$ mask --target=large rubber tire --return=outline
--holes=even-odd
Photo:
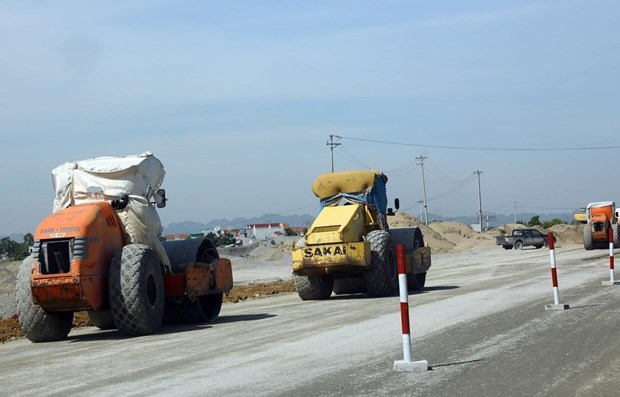
[[[47,312],[42,308],[34,303],[32,295],[31,285],[32,277],[32,265],[35,258],[29,257],[22,262],[17,276],[16,291],[16,306],[19,323],[26,337],[33,342],[43,342],[56,341],[65,339],[71,330],[73,317],[73,312]]]
[[[586,226],[583,231],[583,242],[585,250],[593,250],[594,248],[594,243],[593,239],[592,232],[589,225],[586,225]]]
[[[180,303],[166,302],[165,312],[163,322],[166,324],[179,324],[200,323],[213,322],[219,315],[223,301],[223,293],[200,296],[193,301],[186,298]]]
[[[217,319],[221,310],[222,305],[223,301],[223,292],[218,294],[205,295],[198,298],[199,307],[201,315],[199,322],[211,322]]]
[[[366,288],[365,280],[362,275],[357,276],[347,277],[342,277],[334,278],[333,286],[333,290],[334,294],[348,294],[361,293],[365,292]]]
[[[418,278],[417,280],[416,274],[411,273],[407,273],[409,274],[406,274],[407,283],[407,287],[408,291],[417,291],[421,290],[421,289],[418,283]]]
[[[613,242],[614,248],[620,248],[620,224],[615,224],[611,227],[613,227]]]
[[[519,250],[521,250],[523,247],[523,242],[521,241],[515,241],[514,245],[514,249]]]
[[[331,296],[333,288],[333,277],[329,275],[317,276],[304,276],[294,275],[294,283],[299,297],[303,300],[318,300],[327,299]]]
[[[388,296],[395,295],[398,291],[398,276],[395,249],[391,236],[387,231],[380,230],[368,232],[367,238],[371,247],[371,266],[364,274],[366,281],[368,295],[375,297]]]
[[[100,329],[105,330],[113,329],[117,328],[115,324],[110,310],[105,310],[97,311],[91,310],[87,312],[90,321],[92,325]]]
[[[418,284],[420,290],[423,290],[425,286],[426,278],[427,273],[426,272],[415,274]]]
[[[138,244],[130,244],[115,253],[110,266],[109,277],[109,296],[112,315],[115,324],[122,333],[133,336],[152,334],[156,333],[161,327],[165,308],[165,294],[162,270],[159,259],[155,251],[146,245]]]

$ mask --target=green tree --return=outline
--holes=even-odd
[[[533,216],[527,224],[527,226],[531,227],[536,226],[540,226],[541,224],[540,220],[540,216],[536,215],[534,216]]]
[[[18,249],[13,257],[14,260],[22,260],[30,255],[29,245],[23,243],[18,245]]]
[[[6,255],[9,259],[14,260],[21,260],[25,258],[30,254],[29,249],[29,245],[25,243],[18,243],[13,240],[9,237],[5,237],[0,240],[0,255]]]
[[[23,242],[23,243],[27,245],[28,246],[33,246],[34,244],[34,238],[32,234],[31,233],[27,233],[24,235]]]
[[[208,232],[205,237],[212,241],[217,247],[224,246],[232,244],[234,244],[236,241],[235,237],[232,234],[228,233],[224,233],[216,234],[212,232]]]
[[[9,237],[5,237],[1,239],[0,240],[0,254],[2,254],[6,255],[11,258],[14,256],[17,251],[20,245]]]
[[[548,221],[543,221],[541,226],[546,229],[547,229],[555,225],[562,224],[566,224],[568,223],[564,220],[557,218],[553,218],[552,220]]]

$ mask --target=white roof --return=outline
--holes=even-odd
[[[598,208],[608,206],[613,206],[611,207],[615,208],[615,203],[612,201],[602,201],[598,202],[592,202],[587,205],[586,209],[594,208]]]

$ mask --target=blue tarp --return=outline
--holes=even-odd
[[[347,193],[341,192],[334,196],[328,197],[320,200],[320,205],[321,209],[327,206],[337,206],[343,199],[348,202],[358,204],[367,205],[378,212],[381,221],[385,226],[386,222],[384,214],[387,212],[387,200],[386,185],[382,176],[380,175],[375,175],[375,181],[373,187],[357,193]]]

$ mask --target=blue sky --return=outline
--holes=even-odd
[[[620,26],[620,2],[608,0],[516,1],[226,1],[148,1],[121,2],[40,2],[6,1],[0,2],[0,128],[2,132],[0,235],[31,232],[52,209],[51,169],[63,162],[93,157],[135,154],[150,150],[165,164],[169,206],[159,212],[164,226],[174,222],[257,216],[265,213],[316,214],[317,203],[309,188],[316,175],[331,170],[329,134],[341,136],[334,150],[334,169],[376,168],[389,174],[388,195],[400,198],[402,209],[419,216],[419,200],[423,199],[421,169],[414,158],[425,155],[425,178],[429,212],[447,216],[472,215],[478,212],[476,170],[480,174],[483,212],[513,214],[515,201],[519,211],[547,213],[569,211],[590,201],[620,200],[616,171],[620,165]]]

